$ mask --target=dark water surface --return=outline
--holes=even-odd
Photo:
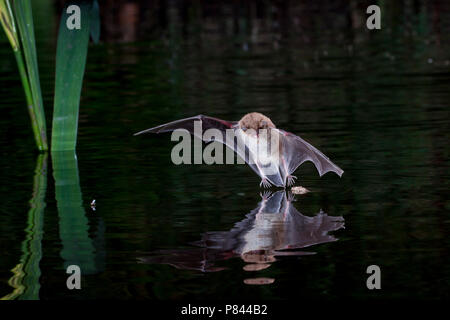
[[[437,32],[432,13],[424,3],[414,14],[389,10],[382,31],[372,32],[347,27],[345,18],[333,19],[331,25],[311,23],[286,35],[263,18],[256,29],[243,18],[238,20],[242,31],[227,31],[228,20],[205,16],[202,24],[190,21],[184,31],[180,21],[128,41],[107,40],[89,49],[80,113],[77,154],[37,155],[14,58],[4,35],[0,34],[0,250],[0,298],[77,299],[102,298],[131,299],[195,299],[402,298],[436,299],[449,297],[450,271],[448,267],[450,243],[449,188],[449,113],[450,91],[449,8],[443,5],[440,28]],[[250,110],[266,113],[278,127],[298,134],[325,153],[346,172],[341,178],[331,173],[320,178],[311,163],[305,163],[296,173],[300,184],[313,191],[292,201],[281,192],[262,202],[259,177],[246,165],[173,165],[169,157],[173,146],[169,134],[133,136],[135,132],[158,124],[200,113],[234,121]],[[35,8],[35,21],[47,21],[37,25],[38,55],[48,125],[51,129],[57,13],[53,6],[44,1]],[[82,289],[70,291],[66,288],[66,266],[78,263],[82,271]],[[366,268],[375,263],[382,271],[382,290],[368,290]],[[95,212],[89,205],[95,199]]]

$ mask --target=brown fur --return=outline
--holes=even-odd
[[[239,122],[239,127],[245,131],[248,129],[252,129],[256,131],[256,132],[260,129],[276,128],[275,127],[275,126],[271,120],[271,119],[260,113],[256,112],[252,112],[245,115]]]

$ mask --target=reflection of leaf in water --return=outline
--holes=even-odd
[[[13,292],[1,298],[1,300],[10,300],[18,298],[20,299],[33,300],[39,299],[39,294],[40,286],[39,279],[41,274],[39,265],[42,255],[42,247],[41,242],[43,234],[43,217],[45,205],[45,198],[47,183],[47,154],[40,154],[37,159],[34,179],[33,194],[30,204],[30,209],[28,213],[28,218],[26,232],[26,237],[22,244],[22,256],[19,263],[11,270],[14,274],[7,283],[14,288]]]
[[[60,236],[63,247],[61,252],[61,256],[64,260],[64,266],[65,270],[69,265],[78,265],[81,269],[82,274],[92,274],[97,272],[95,263],[94,248],[92,241],[89,237],[88,231],[89,225],[82,203],[82,196],[79,182],[78,167],[76,155],[74,151],[62,151],[58,152],[52,152],[53,174],[55,182],[55,193],[59,217],[59,226]]]
[[[284,191],[279,191],[269,196],[266,195],[254,210],[247,214],[245,219],[239,222],[229,231],[209,232],[203,234],[202,239],[192,244],[202,248],[171,250],[161,250],[157,252],[153,252],[151,256],[138,259],[143,263],[151,263],[168,264],[180,269],[198,270],[204,272],[210,272],[219,271],[225,269],[214,266],[215,262],[235,257],[239,257],[247,263],[244,267],[244,271],[257,271],[267,269],[274,262],[278,256],[300,256],[316,254],[312,252],[299,251],[299,249],[338,240],[328,233],[344,228],[344,218],[329,216],[321,211],[314,217],[304,216],[295,208],[291,197],[287,197]],[[256,278],[254,279],[246,279],[244,283],[255,284],[266,284],[273,283],[275,279]]]

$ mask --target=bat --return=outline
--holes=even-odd
[[[305,216],[294,207],[294,195],[281,190],[274,193],[265,192],[256,208],[250,211],[243,220],[238,222],[228,231],[213,231],[202,234],[201,240],[191,243],[199,248],[153,251],[150,256],[139,258],[141,263],[149,263],[168,264],[180,269],[187,269],[205,272],[215,272],[225,269],[214,265],[216,262],[230,259],[238,256],[246,263],[245,270],[250,271],[256,271],[269,266],[272,262],[277,261],[276,257],[285,256],[305,256],[314,254],[314,252],[302,250],[315,245],[337,241],[338,239],[330,233],[341,229],[345,227],[345,219],[341,216],[330,216],[322,211],[313,216]]]
[[[134,135],[146,133],[160,133],[169,132],[179,129],[183,129],[206,142],[217,141],[225,145],[236,152],[261,178],[260,186],[267,188],[273,185],[284,188],[294,185],[296,177],[292,173],[304,162],[309,161],[314,164],[320,176],[330,171],[335,173],[341,177],[344,171],[336,165],[320,151],[297,135],[277,128],[269,118],[261,113],[254,112],[244,115],[240,121],[228,121],[203,115],[199,115],[175,121],[138,132]],[[206,137],[203,133],[211,129],[219,131],[221,135],[216,134],[210,138]],[[227,133],[230,129],[233,134],[233,139],[228,139]],[[200,122],[201,130],[196,129],[195,122]]]

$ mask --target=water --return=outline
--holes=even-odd
[[[167,7],[168,24],[154,22],[133,33],[133,29],[103,30],[103,43],[89,48],[81,105],[77,154],[37,156],[14,59],[3,33],[0,37],[0,159],[1,176],[0,242],[0,297],[54,299],[114,298],[119,299],[259,299],[338,298],[377,299],[406,298],[429,299],[448,298],[450,273],[446,265],[449,253],[449,107],[450,95],[448,6],[441,2],[438,26],[428,5],[421,3],[418,8],[388,8],[382,31],[372,33],[346,25],[347,7],[299,8],[315,15],[289,12],[293,25],[298,14],[302,22],[290,33],[266,12],[260,20],[238,19],[239,30],[233,32],[233,22],[226,6],[221,7],[227,18],[219,18],[207,10],[201,21],[195,6],[188,9],[190,21],[173,21],[177,8]],[[295,202],[288,202],[282,193],[275,194],[270,209],[261,211],[260,178],[246,165],[204,165],[176,166],[170,162],[171,143],[169,134],[133,136],[135,132],[165,122],[202,113],[233,121],[251,110],[266,113],[278,127],[300,135],[328,156],[346,172],[341,178],[330,173],[320,178],[311,163],[306,163],[296,172],[300,184],[313,192],[297,196]],[[54,58],[58,11],[47,1],[35,7],[35,20],[44,19],[49,23],[37,25],[39,63],[47,118],[50,129],[54,76]],[[66,289],[66,266],[76,262],[82,267],[82,291]],[[366,288],[367,266],[379,265],[382,273],[382,289],[374,292]],[[319,26],[327,16],[339,17],[328,21],[328,28]],[[152,9],[142,5],[141,11],[148,14]]]

